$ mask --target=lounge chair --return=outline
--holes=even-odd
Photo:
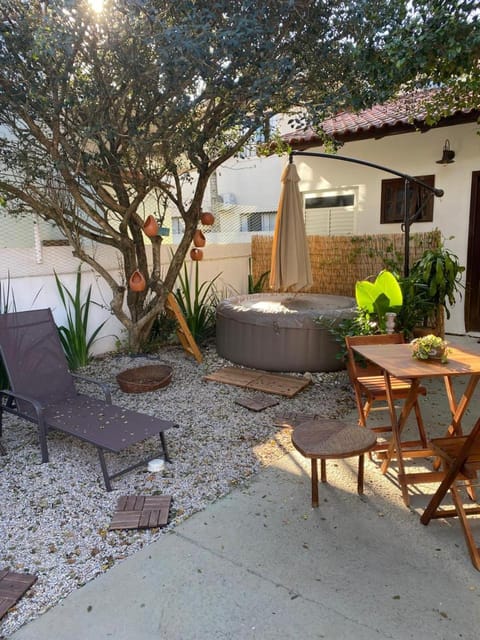
[[[145,463],[145,459],[113,474],[108,471],[104,452],[120,452],[135,444],[159,434],[163,457],[170,462],[164,432],[176,423],[126,409],[112,404],[110,390],[105,383],[73,374],[68,369],[67,362],[50,309],[0,314],[0,351],[10,382],[10,389],[0,391],[0,437],[2,432],[2,416],[4,411],[15,415],[37,424],[42,462],[48,462],[49,456],[47,441],[48,431],[55,429],[79,438],[96,446],[107,491],[112,489],[111,480]],[[75,389],[75,379],[87,381],[98,385],[103,393],[103,399],[79,393]]]

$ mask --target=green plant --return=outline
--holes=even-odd
[[[458,257],[443,245],[437,248],[426,250],[423,255],[413,266],[410,272],[410,276],[418,282],[427,285],[428,296],[432,304],[436,306],[444,306],[447,318],[451,316],[447,305],[454,306],[456,299],[456,294],[461,294],[461,278],[465,268],[460,265]]]
[[[254,282],[251,272],[248,276],[248,294],[253,294],[263,292],[265,283],[269,276],[270,271],[265,271],[267,272],[262,273],[256,282]]]
[[[409,276],[400,278],[399,283],[401,287],[403,296],[403,303],[401,308],[397,313],[397,326],[404,334],[406,339],[409,340],[413,337],[415,327],[423,326],[427,318],[431,318],[435,314],[436,306],[432,301],[428,293],[428,286],[422,282],[418,282],[416,274],[409,273]]]
[[[193,288],[188,277],[187,266],[184,264],[183,276],[179,274],[180,286],[174,292],[175,297],[185,318],[191,333],[196,342],[201,342],[213,335],[215,330],[215,313],[219,298],[215,285],[216,280],[220,277],[220,273],[210,282],[199,283],[199,267],[198,262],[195,262],[195,271]]]
[[[442,363],[446,363],[448,354],[447,343],[440,337],[431,334],[426,336],[418,338],[412,341],[412,357],[421,360],[436,359],[440,359]]]
[[[347,350],[345,340],[345,336],[366,335],[371,335],[378,332],[378,328],[375,322],[371,320],[369,314],[357,307],[352,317],[339,320],[330,316],[326,317],[322,316],[317,317],[314,321],[317,325],[326,328],[334,338],[338,345],[338,351],[335,358],[344,361],[347,359]]]
[[[87,339],[88,323],[91,304],[96,304],[91,299],[91,284],[88,289],[86,297],[83,303],[81,297],[81,265],[77,271],[75,291],[73,295],[60,280],[58,274],[54,273],[58,291],[67,317],[67,326],[61,326],[57,327],[62,345],[65,352],[69,367],[73,371],[88,364],[91,359],[90,350],[106,321],[102,322]]]
[[[368,280],[357,281],[355,288],[355,295],[357,304],[359,309],[363,310],[372,321],[376,322],[380,332],[386,332],[386,314],[390,312],[398,313],[402,306],[403,302],[403,296],[401,288],[397,279],[390,271],[382,270],[378,275],[373,283]]]

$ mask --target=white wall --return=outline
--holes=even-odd
[[[55,269],[61,281],[73,293],[75,289],[77,262],[72,256],[70,247],[49,247],[43,249],[43,261],[37,264],[33,249],[0,249],[0,286],[5,292],[10,274],[10,286],[15,298],[15,306],[18,311],[51,307],[57,326],[66,322],[66,315],[58,292],[53,273]],[[199,282],[210,281],[218,275],[216,287],[223,297],[227,297],[247,292],[248,286],[249,259],[251,251],[249,242],[244,244],[222,245],[207,244],[204,250],[204,258],[199,264]],[[89,327],[91,332],[103,321],[108,320],[92,350],[95,354],[108,352],[115,348],[117,339],[121,340],[125,338],[123,327],[109,311],[109,304],[112,294],[105,282],[84,264],[82,272],[82,290],[85,294],[90,284],[92,285],[92,298],[99,306],[92,304]],[[118,269],[117,258],[114,253],[104,251],[103,261],[113,272]],[[194,263],[187,259],[187,271],[192,281],[194,276]],[[167,268],[169,251],[165,250],[163,264]]]
[[[237,204],[255,207],[257,211],[273,211],[277,209],[281,185],[280,180],[283,168],[289,159],[285,157],[272,156],[267,158],[261,157],[231,159],[217,170],[218,195],[226,193],[234,193]]]

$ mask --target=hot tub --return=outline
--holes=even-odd
[[[217,350],[220,356],[232,362],[253,368],[270,371],[299,372],[334,371],[344,368],[343,362],[337,358],[338,345],[328,329],[315,323],[315,319],[321,316],[327,321],[339,322],[354,315],[355,300],[349,297],[318,294],[261,293],[239,296],[223,300],[218,304],[216,314],[216,330]]]

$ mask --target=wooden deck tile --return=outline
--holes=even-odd
[[[0,570],[0,620],[8,611],[24,594],[37,580],[37,576],[29,574],[12,572],[8,568]]]
[[[279,401],[270,397],[266,396],[243,396],[235,399],[235,403],[239,405],[254,411],[261,411],[272,406],[277,405]]]
[[[118,501],[116,510],[110,523],[109,530],[122,529],[135,529],[161,527],[167,525],[172,496],[138,496],[121,496]]]
[[[300,377],[281,374],[277,374],[250,369],[229,366],[221,369],[216,372],[204,376],[204,380],[230,384],[253,390],[290,397],[292,397],[304,389],[310,384],[310,380]]]

